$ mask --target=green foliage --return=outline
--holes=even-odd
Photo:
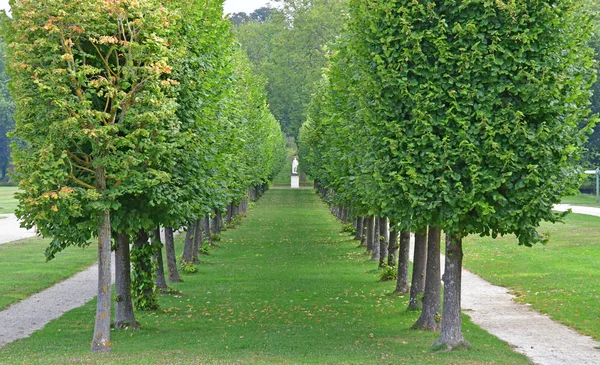
[[[132,267],[131,274],[131,289],[134,307],[138,310],[154,310],[159,308],[156,293],[156,284],[155,279],[156,275],[155,264],[152,259],[157,249],[154,245],[146,244],[139,246],[135,244],[132,246],[130,255]]]
[[[210,245],[204,245],[198,249],[199,254],[208,255],[210,254]]]
[[[312,102],[310,118],[299,144],[312,173],[322,185],[335,191],[334,200],[349,201],[359,211],[381,214],[401,223],[405,229],[431,225],[441,226],[445,231],[462,235],[473,233],[495,236],[515,232],[521,244],[529,245],[544,239],[535,230],[541,220],[557,221],[561,216],[551,212],[552,205],[576,190],[580,177],[577,164],[588,128],[590,87],[595,77],[590,49],[587,45],[592,29],[589,15],[578,0],[565,1],[555,5],[498,2],[490,0],[457,4],[453,2],[432,3],[392,1],[375,3],[364,0],[352,0],[350,4],[350,20],[330,59],[330,65]],[[578,123],[587,120],[585,129],[579,130]]]
[[[189,274],[198,272],[197,271],[197,267],[195,263],[191,262],[187,262],[183,260],[180,260],[180,267],[182,271]]]
[[[297,0],[286,0],[282,2],[282,12],[270,13],[262,22],[247,22],[236,28],[236,36],[248,54],[257,72],[267,80],[267,94],[272,113],[281,124],[284,132],[289,136],[297,136],[300,127],[306,118],[306,110],[313,92],[315,83],[319,80],[322,68],[326,65],[326,47],[338,34],[345,17],[345,0],[319,0],[315,1]]]
[[[347,223],[342,226],[342,232],[347,233],[351,233],[349,234],[355,235],[356,233],[356,229],[352,223]]]
[[[388,265],[384,263],[380,268],[380,272],[379,277],[380,277],[380,281],[391,281],[396,280],[398,275],[398,271],[397,267],[393,266],[388,266]]]
[[[7,60],[11,91],[16,104],[16,127],[14,135],[23,141],[24,145],[14,145],[14,162],[21,188],[17,213],[28,228],[36,224],[42,235],[54,238],[47,252],[49,259],[68,245],[86,245],[90,237],[97,236],[98,222],[106,210],[117,211],[124,197],[133,195],[169,180],[168,171],[161,162],[170,154],[172,141],[178,138],[178,125],[174,119],[175,103],[171,93],[176,82],[170,78],[172,49],[166,40],[170,31],[169,23],[174,15],[165,9],[159,12],[160,2],[148,0],[125,4],[84,1],[76,3],[52,0],[42,7],[32,3],[19,2],[12,5],[12,19],[4,18],[3,35],[10,45]],[[133,221],[128,224],[138,229],[140,222]]]

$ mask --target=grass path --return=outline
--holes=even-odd
[[[89,342],[92,337],[95,301],[69,312],[26,339],[8,345],[0,351],[0,364],[26,363],[31,364],[93,363],[104,364],[222,363],[317,364],[373,364],[377,363],[412,364],[527,364],[527,359],[511,351],[508,346],[465,320],[463,331],[474,348],[452,352],[431,353],[429,349],[437,335],[409,330],[418,314],[405,311],[408,298],[390,295],[394,284],[378,282],[375,267],[345,234],[340,233],[340,224],[334,220],[311,189],[272,189],[259,201],[240,226],[224,233],[219,247],[206,258],[196,274],[183,274],[184,282],[173,285],[182,295],[160,297],[161,311],[137,313],[142,330],[116,331],[112,332],[113,352],[108,355],[93,355],[89,353]]]

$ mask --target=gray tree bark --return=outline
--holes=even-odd
[[[380,252],[379,231],[379,219],[378,217],[374,217],[373,242],[373,248],[371,252],[371,260],[374,261],[379,261],[380,257]]]
[[[129,243],[130,245],[129,235],[124,233],[117,233],[115,236],[115,290],[116,294],[114,326],[116,328],[140,327],[135,317],[131,292],[131,271],[130,250]]]
[[[380,246],[379,265],[380,268],[384,266],[388,260],[388,222],[387,217],[379,217],[379,244]]]
[[[354,239],[359,241],[362,239],[362,235],[363,221],[362,217],[357,217],[355,227],[356,225],[356,233]]]
[[[194,234],[192,253],[192,260],[191,262],[197,263],[200,261],[199,258],[199,249],[203,246],[203,242],[202,225],[201,219],[198,219],[195,224],[196,228]]]
[[[441,348],[452,349],[462,347],[470,347],[469,343],[464,337],[462,333],[461,300],[462,261],[463,257],[462,244],[462,237],[459,235],[453,235],[446,233],[446,246],[445,271],[443,276],[444,286],[444,301],[440,337],[434,345],[435,348]]]
[[[396,229],[396,224],[392,222],[390,224],[389,236],[388,241],[389,241],[388,252],[388,266],[395,266],[398,261],[398,232]]]
[[[196,229],[196,221],[190,222],[187,228],[186,236],[184,244],[184,249],[182,257],[182,261],[189,263],[193,262],[193,255],[194,237]]]
[[[110,332],[111,314],[111,284],[112,279],[111,270],[111,231],[110,210],[105,210],[98,228],[98,291],[95,322],[93,338],[91,348],[91,352],[111,352]],[[106,189],[106,180],[104,170],[101,166],[96,169],[96,185],[98,190],[102,192]]]
[[[398,274],[396,288],[395,293],[409,293],[409,272],[410,250],[410,231],[400,232],[399,247],[398,270]]]
[[[374,224],[374,219],[376,219],[372,216],[370,216],[365,218],[367,222],[366,244],[367,251],[370,252],[373,250],[374,243],[375,239]]]
[[[209,215],[206,215],[203,219],[203,230],[205,235],[205,239],[209,242],[212,247],[216,246],[213,241],[212,239],[211,226],[211,220]]]
[[[174,242],[173,227],[165,227],[165,247],[167,262],[168,278],[169,282],[181,282],[177,267],[176,259],[176,255],[175,251]]]
[[[367,222],[367,218],[365,217],[360,217],[361,224],[360,237],[360,243],[359,247],[366,247],[367,243],[366,244],[367,239],[366,241],[367,234],[366,236]]]
[[[163,245],[161,241],[160,234],[160,228],[152,231],[151,234],[151,244],[156,247],[156,253],[153,258],[153,260],[156,266],[156,276],[155,280],[157,287],[160,291],[164,292],[168,291],[168,285],[167,285],[164,273],[164,264],[162,251]]]
[[[441,231],[440,227],[429,227],[428,240],[426,278],[422,312],[419,318],[412,327],[414,329],[433,331],[438,331],[440,328],[440,294],[441,290],[440,271],[440,247]]]
[[[419,300],[419,296],[423,293],[424,289],[426,270],[427,248],[427,227],[415,233],[415,243],[413,265],[413,271],[410,292],[409,306],[407,310],[416,310],[420,309],[422,304]]]

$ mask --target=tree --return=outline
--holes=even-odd
[[[339,32],[344,19],[345,0],[320,0],[316,1],[298,0],[284,0],[281,11],[274,11],[270,8],[260,8],[250,16],[257,22],[247,22],[236,29],[236,36],[247,51],[254,66],[254,70],[267,81],[267,96],[272,113],[281,124],[286,135],[297,136],[300,127],[306,118],[306,111],[315,86],[321,76],[321,71],[326,63],[326,46]]]
[[[578,123],[589,118],[589,89],[596,75],[592,67],[592,51],[586,46],[592,29],[589,14],[584,11],[581,0],[571,0],[550,4],[484,0],[468,2],[450,1],[439,2],[350,0],[350,19],[344,33],[336,44],[325,76],[313,99],[313,109],[302,138],[309,146],[305,159],[321,185],[376,214],[398,223],[402,232],[427,226],[438,227],[446,232],[446,268],[441,333],[436,346],[452,348],[468,344],[461,332],[460,295],[462,256],[462,238],[469,234],[492,235],[516,234],[520,244],[529,245],[546,240],[536,230],[541,220],[556,222],[561,216],[552,212],[552,206],[577,188],[579,177],[577,162],[588,127],[580,131]],[[357,148],[358,154],[350,153],[347,144]]]
[[[582,7],[582,1],[566,1],[554,4],[482,1],[457,4],[453,1],[433,3],[394,1],[376,4],[359,0],[352,2],[352,29],[357,31],[357,54],[371,60],[374,89],[367,90],[376,116],[370,126],[377,127],[377,135],[387,139],[378,153],[389,158],[377,167],[388,192],[397,192],[393,197],[387,194],[385,211],[389,217],[412,227],[430,225],[443,228],[447,235],[445,284],[441,334],[436,346],[451,348],[467,344],[460,330],[460,271],[462,263],[462,238],[469,234],[496,235],[515,233],[521,244],[529,245],[545,240],[535,230],[541,220],[556,221],[561,218],[550,210],[561,197],[574,191],[579,181],[576,162],[584,140],[584,132],[578,130],[578,121],[588,118],[589,88],[594,78],[588,41],[591,32],[590,19]]]
[[[171,13],[156,1],[110,2],[81,1],[74,3],[51,0],[43,3],[17,2],[12,4],[13,19],[4,17],[3,34],[10,46],[8,56],[11,91],[16,103],[16,135],[25,142],[13,155],[20,186],[18,215],[28,227],[37,226],[42,235],[53,238],[47,252],[48,260],[67,245],[87,246],[89,237],[98,237],[99,274],[96,322],[92,351],[110,351],[110,287],[111,213],[118,209],[120,196],[136,191],[143,191],[164,181],[167,175],[158,162],[168,150],[166,141],[177,136],[177,124],[172,118],[175,104],[169,94],[174,82],[170,78],[168,35]]]

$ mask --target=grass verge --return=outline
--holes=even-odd
[[[272,189],[255,206],[240,226],[223,233],[221,242],[203,261],[196,274],[183,274],[184,283],[171,284],[181,295],[165,295],[160,298],[161,311],[136,313],[143,329],[112,332],[113,350],[110,355],[94,355],[89,352],[89,343],[92,337],[95,305],[94,301],[63,316],[29,338],[8,345],[0,351],[0,362],[36,364],[58,363],[125,364],[190,364],[194,363],[237,364],[369,364],[390,363],[427,364],[528,364],[527,359],[511,351],[508,345],[483,331],[465,319],[463,331],[473,348],[451,352],[431,352],[430,348],[438,334],[408,330],[419,314],[406,311],[408,297],[391,295],[394,283],[378,282],[378,273],[373,264],[346,234],[339,233],[341,228],[312,191],[305,189]],[[179,251],[182,237],[178,237]]]
[[[561,201],[562,204],[568,204],[582,206],[600,207],[600,203],[596,203],[596,199],[595,195],[585,194],[579,194],[579,195],[567,197],[564,197]]]
[[[14,213],[17,206],[17,201],[14,197],[14,193],[19,189],[16,187],[6,187],[0,186],[0,214],[5,214]]]
[[[5,309],[11,304],[26,298],[69,277],[93,264],[96,260],[96,251],[93,247],[83,248],[70,247],[58,255],[54,260],[46,262],[44,252],[49,240],[38,238],[30,238],[22,240],[0,245],[0,294],[0,310]]]
[[[531,304],[533,308],[568,326],[575,329],[600,341],[600,329],[597,324],[600,319],[600,291],[598,285],[600,275],[600,218],[586,215],[570,214],[565,219],[565,224],[555,224],[545,223],[541,225],[540,232],[548,232],[551,238],[549,244],[530,247],[518,246],[516,238],[512,236],[497,238],[471,236],[465,239],[465,253],[464,266],[494,284],[509,288],[516,295],[519,302]]]

